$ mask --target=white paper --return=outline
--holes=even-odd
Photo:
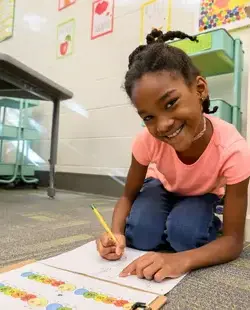
[[[49,259],[42,261],[45,264],[66,270],[88,275],[120,284],[161,295],[167,293],[177,285],[182,280],[184,276],[176,279],[168,279],[160,283],[153,281],[149,281],[144,279],[140,279],[135,276],[129,276],[125,278],[119,277],[120,272],[130,263],[137,258],[145,254],[145,252],[127,248],[124,256],[121,260],[115,261],[108,261],[100,257],[96,249],[96,245],[94,241],[92,241],[74,250]]]
[[[149,303],[157,297],[157,295],[142,292],[127,288],[125,289],[121,286],[112,284],[99,280],[94,279],[81,275],[74,274],[38,263],[36,263],[5,273],[0,275],[0,309],[16,310],[29,309],[56,310],[84,310],[88,309],[105,310],[125,309],[137,301]]]

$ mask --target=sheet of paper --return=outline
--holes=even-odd
[[[119,277],[120,272],[132,261],[146,253],[146,252],[136,250],[127,248],[124,257],[118,261],[108,261],[100,257],[96,249],[96,245],[94,241],[92,241],[74,250],[49,259],[42,261],[42,263],[59,268],[88,275],[120,284],[158,294],[165,294],[175,287],[183,278],[183,277],[175,279],[168,279],[160,283],[156,283],[155,281],[150,281],[142,279],[139,279],[135,276],[131,276],[124,278]]]
[[[131,289],[125,289],[121,286],[94,279],[84,276],[71,273],[38,263],[36,263],[5,273],[0,275],[0,309],[21,310],[33,309],[52,310],[84,310],[89,309],[102,310],[129,309],[130,305],[138,301],[149,303],[157,297],[157,295],[138,291]]]
[[[169,6],[172,4],[167,0],[150,0],[152,1],[147,1],[142,5],[140,11],[141,9],[140,16],[141,14],[140,29],[140,42],[141,44],[145,44],[145,40],[148,33],[149,34],[152,30],[152,28],[156,28],[160,29],[165,33],[167,29],[165,28],[169,28],[170,24],[170,20],[171,16],[167,16],[169,15]]]

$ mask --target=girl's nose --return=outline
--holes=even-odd
[[[163,135],[170,131],[174,124],[174,119],[170,118],[163,117],[159,119],[157,123],[157,131],[159,135]]]

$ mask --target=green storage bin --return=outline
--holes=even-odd
[[[18,128],[13,126],[6,125],[0,124],[0,139],[13,140],[17,140],[18,132]]]
[[[25,128],[24,127],[23,132],[22,140],[36,140],[40,139],[40,135],[38,131],[34,129]]]
[[[232,123],[232,107],[230,104],[223,100],[219,99],[214,99],[210,101],[210,108],[211,110],[214,106],[218,106],[218,108],[217,112],[213,114],[213,115],[218,117],[229,123]]]
[[[14,109],[20,109],[20,99],[6,98],[1,98],[0,96],[0,107],[2,107]],[[39,105],[39,101],[31,100],[26,100],[26,107],[28,108],[32,108]]]
[[[232,108],[233,110],[233,114],[235,110],[237,112],[235,112],[236,114],[236,122],[235,126],[236,126],[239,132],[241,132],[242,128],[242,112],[239,107],[236,106]]]
[[[185,51],[191,58],[193,62],[201,72],[203,76],[207,77],[231,73],[234,71],[234,40],[232,36],[224,29],[218,29],[204,33],[198,35],[197,38],[200,42],[193,42],[189,39],[179,40],[168,43],[168,44],[179,48]]]
[[[238,120],[239,128],[238,129],[241,133],[242,127],[242,114],[243,114],[238,107]]]
[[[9,177],[14,175],[15,169],[15,164],[6,164],[0,163],[0,175],[3,176]],[[23,175],[28,176],[34,176],[35,174],[35,166],[33,165],[22,165],[22,167]],[[17,175],[20,175],[20,171],[19,172]],[[19,170],[20,170],[20,166],[21,167],[20,165]]]
[[[18,127],[11,126],[7,125],[0,124],[0,139],[11,140],[11,141],[16,140],[18,140]],[[23,128],[21,130],[21,135],[20,139],[23,140],[35,140],[39,139],[40,135],[39,134],[35,129]]]

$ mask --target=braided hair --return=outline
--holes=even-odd
[[[198,42],[197,36],[190,36],[180,31],[169,31],[165,34],[161,31],[157,29],[153,29],[146,37],[146,45],[139,45],[129,56],[128,70],[125,76],[125,80],[124,87],[129,98],[131,98],[134,85],[134,83],[138,80],[145,74],[151,72],[158,72],[164,70],[180,73],[183,77],[188,86],[190,86],[196,77],[200,75],[200,71],[195,67],[190,58],[185,52],[178,48],[167,44],[165,42],[171,41],[176,38],[183,39],[189,38],[188,39],[194,42]],[[210,99],[209,96],[203,101],[203,112],[207,114],[215,113],[219,108],[214,106],[213,110],[210,110]]]

